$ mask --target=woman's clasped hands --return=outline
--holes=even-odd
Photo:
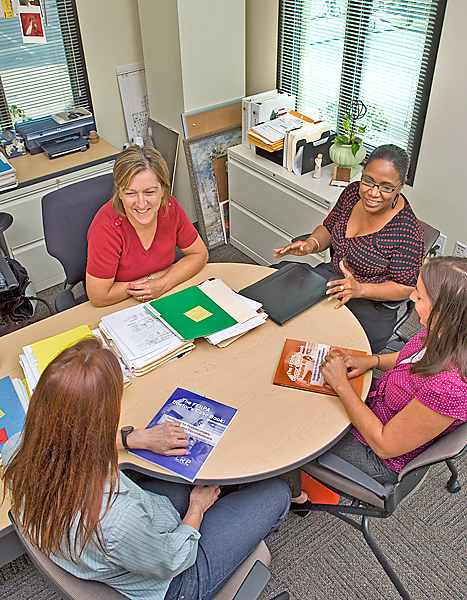
[[[326,293],[329,297],[328,300],[336,299],[340,301],[335,306],[336,309],[344,305],[352,298],[357,298],[362,297],[362,284],[356,280],[352,273],[346,268],[343,259],[339,263],[339,268],[344,275],[344,279],[340,279],[332,280],[327,283],[328,289]]]
[[[146,302],[158,298],[167,291],[165,284],[162,278],[169,269],[139,279],[128,283],[126,289],[127,293],[133,296],[138,302]]]

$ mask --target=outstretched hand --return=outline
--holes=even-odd
[[[339,308],[347,303],[352,298],[358,298],[362,296],[362,284],[356,280],[352,273],[345,267],[343,259],[339,263],[339,268],[344,275],[344,279],[331,280],[327,283],[328,289],[326,293],[329,295],[329,299],[338,299],[339,301],[335,308]]]
[[[315,248],[306,241],[298,241],[290,244],[284,247],[274,249],[274,254],[275,258],[280,258],[286,255],[303,256],[307,255],[311,253],[316,252],[317,249]]]

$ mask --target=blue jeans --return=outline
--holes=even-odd
[[[197,558],[193,565],[173,579],[165,596],[165,600],[208,600],[216,594],[242,563],[268,534],[278,529],[287,516],[291,495],[287,484],[276,478],[244,485],[222,496],[205,514],[200,529],[201,537],[199,541]],[[187,512],[189,502],[190,486],[144,477],[136,480],[137,484],[149,491],[167,496],[182,516]]]

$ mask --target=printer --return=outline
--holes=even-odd
[[[78,151],[83,151],[89,148],[88,136],[91,131],[96,129],[93,115],[85,109],[75,108],[49,117],[45,117],[15,124],[16,131],[24,138],[26,147],[32,155],[44,151],[51,159]]]

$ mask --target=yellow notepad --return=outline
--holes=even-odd
[[[40,373],[42,373],[47,365],[62,351],[66,348],[87,337],[94,337],[89,326],[83,325],[70,330],[35,343],[30,346],[38,362],[38,368]]]

